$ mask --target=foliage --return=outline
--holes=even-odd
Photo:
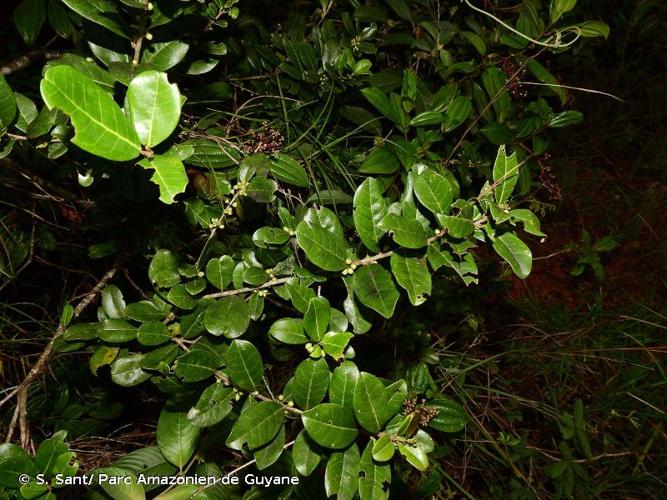
[[[99,484],[110,497],[212,498],[219,493],[232,497],[243,492],[220,485],[166,487],[161,493],[142,487],[138,477],[221,473],[232,457],[275,475],[297,475],[300,483],[273,485],[270,495],[336,495],[340,498],[383,499],[409,474],[429,471],[436,441],[463,431],[469,419],[464,408],[435,385],[431,370],[440,360],[428,347],[392,366],[376,366],[372,354],[387,333],[383,327],[406,302],[425,309],[441,269],[469,286],[480,281],[475,251],[489,245],[520,279],[528,278],[533,261],[525,234],[544,238],[538,217],[525,206],[551,131],[582,122],[582,114],[567,107],[567,93],[542,61],[547,52],[561,53],[584,39],[608,34],[605,24],[567,17],[576,2],[527,0],[503,23],[468,3],[388,0],[384,2],[306,5],[296,2],[276,20],[261,15],[261,2],[155,0],[67,0],[43,2],[23,0],[13,19],[26,45],[35,44],[45,23],[69,44],[60,56],[46,63],[38,86],[19,93],[0,76],[0,117],[4,156],[56,165],[94,198],[120,203],[136,188],[136,197],[152,208],[130,230],[109,205],[100,204],[100,223],[109,217],[113,234],[97,235],[89,246],[90,258],[127,258],[152,249],[147,274],[152,290],[139,300],[112,284],[103,289],[95,322],[61,322],[67,328],[55,344],[57,352],[88,350],[92,374],[126,388],[151,383],[165,396],[156,429],[157,448],[143,448],[96,473],[128,477],[130,485]],[[0,457],[34,475],[32,459],[14,445],[4,445]],[[45,490],[25,491],[12,477],[2,483],[10,496],[47,498]],[[8,275],[20,266],[19,245],[7,249]],[[552,476],[577,474],[577,468],[565,462]],[[127,232],[165,235],[132,240]],[[178,228],[170,231],[153,212],[169,219]],[[157,189],[146,189],[146,169]]]

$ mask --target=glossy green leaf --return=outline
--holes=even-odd
[[[283,424],[279,431],[273,439],[268,443],[254,452],[255,462],[258,469],[263,470],[274,464],[280,457],[285,448],[285,427]]]
[[[389,213],[380,221],[380,228],[391,233],[392,237],[397,244],[403,247],[413,249],[418,249],[426,246],[427,240],[423,226],[417,220],[397,215],[393,213]]]
[[[395,446],[388,434],[382,434],[378,440],[374,441],[372,451],[372,455],[374,460],[378,462],[386,462],[390,460],[394,456],[395,450]]]
[[[98,335],[101,340],[112,343],[125,343],[137,338],[137,328],[135,327],[125,320],[113,318],[108,318],[102,323],[102,328],[98,330]]]
[[[220,256],[222,257],[210,259],[207,264],[205,271],[206,277],[211,284],[221,290],[224,290],[231,282],[234,268],[236,264],[232,258],[227,255]]]
[[[138,385],[146,380],[150,377],[150,373],[144,371],[141,367],[141,363],[144,357],[142,354],[130,354],[115,360],[111,366],[111,378],[114,383],[124,387],[130,387]]]
[[[556,22],[560,19],[562,15],[572,10],[577,4],[577,0],[552,0],[550,4],[550,21],[552,24]]]
[[[178,260],[174,254],[168,250],[158,250],[149,265],[148,275],[151,282],[162,288],[172,287],[180,282],[180,275],[178,271]]]
[[[158,145],[172,134],[179,122],[181,110],[181,97],[177,84],[170,84],[165,73],[151,70],[141,73],[132,79],[128,88],[127,97],[129,116],[131,121],[142,144],[151,147]]]
[[[307,334],[313,341],[318,342],[322,339],[327,331],[329,325],[331,308],[327,299],[323,297],[315,297],[309,301],[305,315],[304,313],[303,326]]]
[[[326,271],[340,271],[347,267],[346,261],[348,245],[342,235],[342,231],[332,230],[322,225],[322,213],[325,209],[328,213],[323,217],[329,218],[332,213],[326,209],[322,208],[319,210],[309,209],[303,221],[299,223],[296,230],[297,242],[311,262]],[[335,227],[340,226],[337,221]]]
[[[359,173],[368,174],[382,174],[387,175],[396,172],[400,166],[399,161],[395,154],[385,147],[376,147],[373,148],[368,156],[358,169]]]
[[[140,344],[147,346],[154,346],[163,344],[169,341],[172,337],[172,333],[166,325],[160,321],[149,321],[142,324],[137,331],[137,339]]]
[[[273,180],[261,177],[256,177],[251,180],[244,194],[259,203],[269,203],[276,199],[275,193],[278,188],[277,183]]]
[[[321,358],[317,360],[307,359],[301,362],[297,367],[292,381],[293,397],[297,405],[303,409],[308,410],[319,404],[324,398],[328,390],[331,374],[325,360]]]
[[[303,413],[301,417],[302,422],[309,436],[318,444],[327,448],[336,449],[346,448],[354,441],[358,433],[356,423],[351,410],[333,403],[323,403]]]
[[[92,474],[93,478],[93,484],[98,484],[105,493],[115,500],[145,500],[145,493],[143,487],[138,482],[135,474],[119,467],[105,467],[93,470]],[[119,478],[116,480],[99,480],[102,475],[108,478]]]
[[[114,285],[108,285],[101,291],[102,305],[105,315],[109,318],[124,318],[126,315],[125,311],[126,307],[122,292]]]
[[[409,123],[412,126],[425,126],[438,125],[444,122],[445,117],[444,117],[443,113],[434,111],[424,111],[413,118]]]
[[[527,278],[530,273],[532,266],[532,253],[529,247],[513,233],[505,233],[495,238],[493,245],[494,249],[511,267],[514,272],[519,278],[523,279]]]
[[[549,123],[550,128],[563,128],[572,125],[578,124],[583,122],[584,117],[582,112],[572,110],[568,110],[560,113],[554,117],[552,119]]]
[[[194,453],[201,430],[189,421],[186,413],[163,409],[159,416],[156,434],[157,442],[161,452],[168,461],[180,468],[187,464]]]
[[[298,473],[303,476],[308,476],[314,471],[321,461],[321,455],[314,450],[315,446],[305,431],[302,430],[297,436],[292,447],[292,458]]]
[[[359,494],[361,500],[385,500],[389,498],[388,486],[391,481],[391,470],[389,464],[381,465],[373,460],[373,442],[369,442],[364,451],[359,464],[360,473],[359,474]]]
[[[192,350],[186,353],[177,360],[174,370],[175,374],[185,382],[196,382],[207,379],[213,375],[218,366],[218,358],[213,354],[209,352],[201,350]]]
[[[111,160],[120,161],[132,160],[139,155],[141,148],[139,139],[130,122],[109,94],[104,91],[91,80],[75,69],[66,65],[57,65],[48,68],[40,85],[41,95],[49,109],[55,108],[59,109],[69,116],[76,131],[72,142],[89,153]],[[84,101],[89,105],[83,106]]]
[[[14,11],[13,16],[13,22],[26,45],[31,46],[33,45],[39,33],[46,18],[47,12],[45,0],[23,0]]]
[[[344,452],[335,452],[331,454],[327,464],[324,481],[326,493],[328,497],[336,495],[338,500],[353,500],[358,488],[360,456],[359,450],[356,442]]]
[[[407,291],[410,301],[413,305],[417,306],[426,301],[426,296],[431,294],[432,283],[431,274],[426,265],[416,258],[405,257],[395,252],[390,257],[391,270],[394,276],[399,285]]]
[[[483,86],[487,93],[489,98],[493,103],[493,108],[496,114],[497,122],[503,124],[510,115],[512,102],[510,97],[505,88],[508,77],[503,71],[498,68],[492,66],[487,68],[482,75]]]
[[[515,209],[510,211],[509,215],[511,222],[521,222],[525,231],[530,234],[542,237],[547,236],[541,231],[540,222],[537,216],[531,211],[527,209]]]
[[[435,214],[438,213],[445,214],[449,213],[451,202],[452,204],[454,190],[448,179],[437,173],[432,170],[425,170],[420,174],[414,176],[414,182],[413,189],[420,203]]]
[[[225,356],[226,369],[225,371],[236,385],[242,389],[250,391],[254,389],[258,385],[262,378],[264,368],[261,356],[258,350],[252,343],[242,340],[233,340]]]
[[[166,71],[181,62],[186,56],[189,49],[189,44],[174,40],[164,43],[154,43],[142,54],[142,64],[146,64],[158,71]]]
[[[203,391],[196,404],[187,412],[187,417],[192,424],[201,428],[213,426],[221,421],[232,411],[232,406],[231,402],[234,396],[234,391],[218,382],[210,385]]]
[[[280,181],[293,185],[304,188],[309,186],[309,180],[308,175],[304,167],[296,160],[290,156],[282,153],[276,153],[273,159],[270,170],[273,175]]]
[[[8,443],[4,443],[0,445],[0,486],[4,486],[10,488],[18,488],[23,484],[18,478],[23,474],[27,474],[33,478],[35,474],[35,467],[32,458],[21,447]]]
[[[114,33],[128,39],[126,26],[118,12],[116,7],[116,3],[110,0],[62,0],[63,3],[76,12],[84,18],[106,28]]]
[[[250,312],[247,303],[240,297],[235,295],[220,298],[210,305],[209,305],[203,318],[205,329],[212,334],[218,336],[223,335],[228,338],[232,339],[241,336],[247,329],[250,323]]]
[[[444,132],[450,132],[454,130],[467,120],[471,113],[472,113],[473,107],[472,103],[469,97],[465,96],[459,96],[451,102],[446,111],[445,123],[443,126]]]
[[[253,243],[258,247],[263,248],[269,248],[272,246],[277,246],[285,244],[289,239],[290,236],[288,232],[281,228],[276,227],[264,226],[264,227],[257,229],[252,236]]]
[[[342,359],[349,342],[354,336],[354,334],[347,332],[338,332],[330,331],[323,336],[320,343],[324,352],[336,360]]]
[[[17,113],[17,107],[15,95],[13,91],[6,81],[4,76],[0,74],[0,128],[7,128],[13,121]]]
[[[427,470],[429,464],[428,457],[427,453],[418,446],[414,446],[407,444],[399,444],[398,448],[401,455],[405,457],[408,462],[409,463],[418,470],[423,472],[423,471]]]
[[[329,386],[329,398],[330,402],[352,409],[354,392],[360,375],[360,373],[356,365],[350,361],[345,361],[339,366],[335,368]]]
[[[143,168],[155,170],[150,180],[159,186],[160,194],[160,199],[164,204],[172,204],[176,195],[184,192],[188,182],[188,177],[183,164],[179,158],[173,154],[166,154],[164,155],[157,155],[149,159],[143,159],[139,163]]]
[[[497,155],[493,169],[493,178],[495,186],[494,193],[495,198],[498,205],[504,205],[509,199],[513,191],[519,177],[519,166],[516,151],[509,156],[506,155],[505,146],[500,146]]]
[[[295,318],[282,318],[273,323],[269,329],[269,335],[277,340],[286,344],[298,345],[307,343],[308,339],[306,336],[304,328],[303,320]]]
[[[389,416],[386,411],[388,399],[384,384],[376,377],[370,373],[362,372],[357,382],[353,397],[353,407],[356,418],[360,425],[373,434],[378,433],[383,427]]]
[[[353,217],[356,230],[361,240],[368,249],[374,252],[379,252],[378,242],[385,232],[379,226],[380,221],[384,218],[387,213],[387,204],[382,194],[382,188],[380,183],[377,179],[371,178],[367,178],[357,189],[354,196]]]
[[[99,345],[89,359],[89,366],[92,374],[96,376],[100,367],[110,365],[116,358],[121,348],[104,345]]]
[[[464,238],[469,236],[474,233],[475,227],[472,220],[457,216],[445,216],[438,214],[437,218],[439,223],[447,230],[447,234],[455,238]]]
[[[353,277],[353,285],[354,294],[362,304],[376,311],[385,318],[390,318],[393,314],[399,295],[390,273],[377,263],[372,265],[364,266],[356,270]]]
[[[234,424],[228,437],[225,444],[230,448],[236,450],[242,450],[244,445],[253,450],[258,448],[264,445],[273,439],[279,432],[283,424],[285,416],[283,408],[280,404],[270,401],[262,401],[248,407],[240,416]]]

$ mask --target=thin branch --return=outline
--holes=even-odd
[[[52,50],[37,49],[29,52],[26,54],[8,63],[0,68],[0,74],[5,75],[5,76],[24,69],[30,66],[35,61],[43,59],[47,61],[60,58],[61,56],[61,52]]]
[[[240,294],[253,292],[269,288],[283,284],[288,282],[293,277],[285,277],[269,281],[257,287],[246,287],[238,289],[218,292],[211,293],[203,296],[202,299],[217,298],[231,296]]]

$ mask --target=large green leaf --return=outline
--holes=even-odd
[[[379,226],[380,221],[383,219],[387,212],[387,205],[382,194],[382,190],[380,182],[373,178],[367,178],[357,189],[354,196],[354,209],[353,216],[356,230],[365,246],[374,253],[379,251],[378,243],[384,232]]]
[[[139,155],[141,148],[139,139],[129,120],[110,95],[88,78],[72,67],[65,65],[57,65],[48,68],[40,85],[41,95],[49,109],[58,108],[70,117],[76,133],[71,142],[90,153],[110,160],[121,161],[132,160]]]
[[[192,350],[186,353],[177,360],[174,371],[176,375],[185,382],[196,382],[210,378],[218,367],[218,359],[216,355],[210,352],[202,350]]]
[[[17,112],[17,106],[15,94],[6,81],[4,76],[0,74],[0,128],[8,128],[16,116]]]
[[[204,316],[204,325],[209,332],[216,336],[223,335],[228,338],[232,339],[241,336],[248,328],[250,321],[250,312],[247,304],[243,299],[238,296],[224,297],[209,305]]]
[[[153,169],[154,173],[150,180],[159,186],[160,193],[159,199],[166,204],[170,204],[174,202],[174,197],[178,194],[183,193],[188,183],[188,177],[184,166],[180,159],[174,154],[157,155],[149,159],[143,159],[138,163],[143,167],[147,169]]]
[[[315,451],[315,446],[305,431],[302,430],[296,437],[292,450],[292,457],[295,467],[301,476],[308,476],[313,472],[322,459],[321,455]]]
[[[378,264],[372,264],[362,267],[355,271],[353,278],[353,286],[354,294],[362,304],[376,311],[386,318],[390,318],[393,314],[399,295],[390,273]]]
[[[301,417],[303,425],[311,438],[318,444],[325,447],[333,449],[340,449],[345,448],[351,444],[356,437],[358,432],[355,420],[351,410],[333,403],[323,403],[303,413]]]
[[[235,261],[229,255],[224,255],[220,257],[211,259],[207,264],[205,271],[206,277],[210,283],[221,290],[223,290],[231,283],[235,266]]]
[[[45,0],[23,0],[14,11],[13,16],[13,20],[17,30],[26,44],[31,47],[36,39],[46,18],[47,10]]]
[[[362,372],[357,382],[353,397],[353,407],[356,418],[360,425],[373,434],[377,434],[383,427],[389,416],[387,412],[388,397],[383,383],[376,377],[370,373]]]
[[[18,488],[22,484],[19,480],[19,476],[26,474],[33,477],[35,473],[35,467],[32,458],[20,447],[13,444],[5,443],[0,445],[0,486],[12,488]]]
[[[433,213],[448,214],[453,198],[454,189],[448,179],[441,175],[431,170],[425,170],[420,174],[414,176],[414,184],[413,189],[420,203]]]
[[[398,284],[407,291],[410,301],[413,305],[417,306],[426,301],[426,296],[431,294],[432,283],[431,274],[426,265],[416,258],[410,257],[405,257],[395,252],[391,256],[390,261],[391,269]]]
[[[154,147],[169,137],[179,123],[181,109],[181,98],[179,90],[176,84],[170,84],[165,73],[150,70],[141,73],[132,80],[128,88],[127,97],[130,118],[136,131],[141,143],[149,147]]]
[[[303,321],[303,325],[309,337],[314,341],[318,342],[323,338],[327,331],[330,321],[331,308],[328,300],[323,297],[317,297],[310,300]]]
[[[513,233],[505,233],[495,238],[493,245],[495,251],[510,265],[514,272],[519,278],[523,279],[527,278],[530,273],[532,266],[532,253],[529,247]]]
[[[335,368],[329,386],[329,398],[330,402],[352,409],[354,392],[360,375],[360,373],[356,365],[350,361],[345,361],[339,366]]]
[[[173,411],[163,409],[159,417],[156,434],[157,442],[161,452],[168,461],[181,468],[189,461],[195,450],[197,442],[201,429],[192,424],[188,419],[187,414],[183,412]]]
[[[341,224],[336,220],[333,224],[333,229],[321,224],[331,218],[332,211],[322,208],[319,210],[309,209],[304,218],[298,225],[296,230],[297,242],[311,262],[322,269],[329,271],[341,271],[347,266],[346,262],[348,246],[342,234],[342,230],[336,230]],[[322,214],[323,210],[328,213]]]
[[[509,199],[519,178],[519,166],[516,152],[509,156],[506,155],[505,146],[500,146],[497,155],[493,169],[493,180],[496,185],[494,192],[495,198],[498,205],[504,205]]]
[[[427,238],[423,227],[415,218],[409,218],[397,215],[393,213],[388,213],[380,222],[380,226],[383,230],[391,232],[392,237],[397,244],[403,247],[413,249],[418,249],[427,245]]]
[[[83,17],[93,22],[104,27],[118,35],[128,38],[126,25],[116,8],[116,3],[111,0],[62,0],[63,3]]]
[[[240,416],[234,424],[228,437],[225,444],[230,448],[241,451],[246,444],[252,450],[256,449],[264,445],[270,441],[277,435],[281,428],[284,421],[284,410],[280,404],[270,401],[262,401],[248,407]]]
[[[143,53],[142,60],[142,64],[147,64],[154,69],[158,71],[166,71],[181,62],[185,57],[189,49],[189,45],[180,41],[176,40],[164,43],[156,43],[151,45],[148,50]]]
[[[338,452],[332,453],[327,464],[325,475],[325,485],[326,493],[328,497],[336,495],[338,500],[352,500],[357,492],[358,484],[360,457],[359,449],[356,443],[343,452]]]
[[[391,481],[391,470],[389,464],[380,465],[374,461],[372,451],[374,442],[370,441],[367,445],[364,451],[359,464],[360,473],[359,474],[359,494],[361,500],[385,500],[389,498],[388,486]]]
[[[285,154],[277,153],[271,163],[270,171],[278,180],[300,187],[308,187],[309,183],[308,174],[302,165],[295,159]]]
[[[326,361],[322,358],[316,360],[306,359],[299,364],[296,370],[292,381],[293,397],[298,406],[308,411],[323,400],[327,392],[331,375]]]
[[[115,500],[145,500],[145,493],[142,485],[138,484],[137,478],[134,473],[118,467],[104,467],[106,468],[95,469],[92,473],[94,484],[97,483],[109,496]],[[120,478],[117,480],[112,480],[100,481],[101,474],[109,478]]]
[[[277,340],[286,344],[298,345],[307,343],[308,339],[305,334],[304,329],[303,320],[295,318],[281,318],[272,324],[269,330],[268,334]]]
[[[128,387],[134,386],[139,384],[150,378],[150,373],[144,371],[141,367],[141,363],[145,356],[141,354],[130,354],[115,360],[111,366],[111,378],[113,382],[121,386]]]
[[[247,390],[254,390],[256,386],[261,380],[264,369],[261,356],[258,350],[252,343],[242,340],[233,340],[225,356],[226,368],[226,372],[231,378],[234,383],[241,388]]]
[[[259,470],[263,470],[267,468],[277,461],[280,457],[285,448],[285,426],[282,425],[278,433],[270,442],[254,452],[254,454],[256,465]]]

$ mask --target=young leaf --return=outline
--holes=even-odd
[[[398,284],[407,291],[410,301],[413,305],[417,306],[426,301],[426,295],[430,295],[432,285],[431,274],[426,265],[416,258],[405,257],[395,252],[390,257],[391,270]]]
[[[362,304],[376,311],[385,318],[390,318],[393,314],[399,295],[390,273],[377,263],[372,265],[364,266],[355,271],[353,278],[353,285],[354,294]]]
[[[72,67],[65,65],[49,66],[40,85],[41,95],[49,109],[55,108],[59,109],[69,116],[77,134],[72,139],[73,143],[89,153],[111,160],[120,161],[132,160],[139,155],[141,148],[139,139],[130,122],[110,95],[103,90],[90,79]]]
[[[292,387],[294,391],[293,397],[297,405],[305,410],[309,410],[321,402],[324,398],[327,392],[331,375],[326,361],[322,358],[315,360],[307,359],[301,362],[296,369],[292,383]]]
[[[327,464],[325,475],[325,485],[326,493],[328,497],[336,495],[338,500],[353,500],[358,488],[358,484],[360,456],[359,449],[355,443],[344,452],[338,452],[332,453]]]
[[[258,350],[252,343],[242,340],[233,340],[225,356],[226,368],[226,372],[236,385],[245,390],[252,391],[261,380],[264,369],[261,356]]]
[[[353,216],[355,227],[360,238],[366,247],[373,252],[379,252],[378,242],[385,232],[378,225],[387,213],[387,205],[382,194],[382,190],[380,182],[376,179],[372,178],[367,178],[357,189],[354,196],[353,212]]]
[[[240,416],[233,426],[225,444],[232,449],[241,451],[246,443],[250,450],[256,449],[264,445],[273,439],[279,432],[283,424],[285,415],[281,405],[272,401],[261,401],[259,403],[249,406]]]
[[[167,460],[180,468],[187,464],[194,453],[201,429],[193,425],[188,419],[187,413],[163,409],[160,415],[158,422],[156,435],[159,448],[162,453]]]
[[[519,278],[523,279],[527,278],[530,273],[532,266],[532,253],[529,247],[513,233],[505,233],[495,238],[493,245],[494,249],[505,261],[509,263],[514,272]]]
[[[493,179],[496,186],[494,192],[495,199],[498,205],[504,205],[509,199],[513,191],[518,179],[518,166],[519,168],[516,151],[511,155],[507,157],[504,145],[500,146],[494,163],[493,172]]]
[[[383,427],[388,417],[386,410],[388,400],[384,385],[378,378],[369,373],[362,372],[356,385],[353,397],[353,405],[355,416],[360,425],[373,434],[377,434]]]
[[[152,148],[159,144],[172,134],[179,122],[181,110],[181,97],[177,84],[170,84],[165,73],[150,70],[141,73],[132,80],[128,88],[127,99],[130,119],[142,144]]]
[[[393,457],[395,450],[395,446],[391,439],[389,435],[383,433],[378,440],[374,442],[372,452],[374,460],[380,462],[385,462],[389,461]]]
[[[303,413],[301,417],[302,422],[309,436],[318,444],[327,448],[336,449],[343,449],[350,445],[356,437],[358,432],[352,411],[349,409],[333,403],[323,403]]]

